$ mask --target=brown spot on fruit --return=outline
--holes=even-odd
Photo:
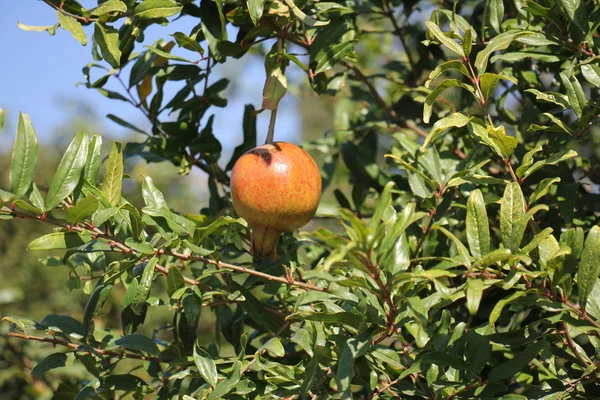
[[[253,251],[259,252],[265,255],[274,254],[277,241],[282,232],[296,230],[308,223],[315,213],[319,203],[322,185],[319,169],[310,155],[296,145],[285,142],[277,142],[252,149],[239,158],[232,171],[231,182],[231,191],[234,208],[239,215],[248,221],[253,230]]]

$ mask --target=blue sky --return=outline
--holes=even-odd
[[[52,140],[49,133],[69,119],[68,111],[61,102],[61,98],[77,98],[92,105],[99,115],[104,116],[109,113],[113,113],[126,120],[143,126],[145,122],[138,109],[116,100],[109,100],[95,91],[75,84],[84,80],[81,68],[92,61],[91,42],[85,47],[75,40],[69,32],[59,29],[54,37],[44,32],[28,32],[17,28],[17,22],[29,25],[52,25],[57,22],[56,11],[39,1],[31,0],[0,1],[2,51],[3,61],[0,65],[0,108],[8,109],[7,126],[11,130],[2,134],[4,146],[8,135],[12,144],[19,110],[29,114],[41,141]],[[224,76],[231,79],[228,106],[224,109],[211,109],[208,113],[215,113],[215,133],[222,141],[225,152],[229,153],[242,139],[241,125],[244,105],[250,103],[259,109],[262,99],[262,87],[265,77],[263,62],[259,58],[244,57],[240,60],[232,60],[216,68],[211,83]],[[301,127],[295,99],[288,93],[280,106],[275,140],[297,141],[297,132]],[[150,44],[162,37],[168,39],[168,34],[177,30],[189,33],[196,20],[183,19],[168,27],[155,25],[147,31],[145,44]],[[123,128],[105,118],[101,133],[118,138],[123,132]],[[259,144],[264,140],[268,124],[268,111],[258,117]],[[86,7],[93,7],[97,2],[88,0],[80,2]],[[164,95],[166,99],[178,89],[174,87]],[[92,31],[91,27],[85,27],[89,39]],[[118,88],[116,83],[106,88]]]

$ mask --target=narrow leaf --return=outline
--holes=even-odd
[[[68,249],[78,247],[91,241],[92,239],[91,235],[78,232],[71,231],[69,232],[54,232],[43,236],[34,240],[28,245],[27,249],[31,251],[62,249]]]
[[[104,180],[101,186],[102,192],[109,201],[112,206],[117,206],[121,198],[123,171],[123,163],[122,146],[120,142],[115,142],[109,155],[106,167],[106,172]]]
[[[500,228],[502,241],[506,247],[514,252],[518,249],[524,232],[519,228],[518,223],[519,219],[525,215],[525,204],[523,195],[520,186],[517,182],[512,182],[505,187],[505,189],[500,209]]]
[[[35,169],[37,162],[37,154],[38,148],[37,137],[32,123],[30,117],[26,114],[20,112],[15,142],[10,167],[10,191],[15,194],[17,198],[23,197],[27,192],[31,186]]]
[[[73,207],[68,210],[67,222],[72,225],[85,221],[89,217],[97,210],[99,203],[98,198],[91,196],[87,196],[81,200]]]
[[[164,18],[172,16],[180,12],[183,6],[175,1],[171,0],[144,0],[135,7],[134,14],[137,17],[141,19],[147,19]]]
[[[592,290],[600,273],[600,226],[593,226],[586,239],[579,263],[579,268],[577,272],[577,282],[579,299],[579,303],[583,310],[585,310],[588,297]]]
[[[471,253],[476,260],[487,254],[490,250],[490,239],[488,215],[485,206],[485,202],[481,190],[477,189],[470,194],[467,203],[467,212],[466,221],[467,239]]]
[[[45,212],[54,208],[69,195],[70,195],[78,184],[80,180],[87,156],[89,138],[85,132],[80,132],[73,140],[68,147],[64,155],[50,184],[46,201]]]
[[[63,14],[62,10],[57,10],[57,14],[59,23],[62,28],[70,32],[74,38],[80,42],[83,46],[87,45],[87,37],[82,27],[81,23],[74,18],[70,16]]]
[[[449,38],[434,22],[428,21],[424,21],[424,22],[428,28],[433,34],[439,42],[443,43],[448,49],[456,53],[462,57],[466,56],[465,55],[464,51],[462,46],[453,39]]]
[[[208,352],[203,349],[200,344],[200,340],[198,339],[195,344],[193,351],[193,356],[194,362],[200,374],[204,380],[214,388],[215,388],[217,384],[217,380],[218,376],[215,362]]]
[[[102,140],[101,136],[97,134],[93,134],[88,147],[88,151],[84,168],[84,179],[92,185],[96,184],[98,172],[100,168],[101,160],[101,154]]]
[[[467,279],[467,292],[466,296],[467,304],[467,309],[471,315],[476,315],[482,298],[483,290],[483,281],[480,279]]]

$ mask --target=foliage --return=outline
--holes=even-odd
[[[96,62],[85,67],[86,85],[109,97],[138,107],[153,125],[144,143],[113,144],[100,180],[100,137],[79,133],[70,144],[47,190],[33,183],[38,141],[27,114],[20,115],[11,167],[9,191],[0,192],[2,219],[25,218],[55,226],[55,230],[30,242],[29,251],[64,250],[62,261],[75,277],[101,273],[89,297],[81,321],[66,315],[51,315],[38,322],[8,317],[12,336],[51,343],[65,348],[35,365],[32,375],[52,374],[54,369],[77,363],[87,368],[89,378],[56,387],[57,393],[84,398],[154,395],[158,398],[505,398],[598,398],[600,236],[598,190],[598,114],[600,5],[563,0],[456,2],[449,9],[423,2],[307,2],[250,0],[242,2],[151,0],[108,0],[87,11],[74,1],[46,0],[59,16],[58,25],[33,30],[67,29],[81,44],[91,43]],[[247,53],[264,56],[266,77],[262,107],[274,113],[288,86],[285,70],[297,67],[307,75],[307,87],[319,94],[337,96],[332,132],[306,146],[320,156],[325,187],[331,184],[340,207],[333,216],[341,226],[285,237],[278,250],[278,261],[248,260],[248,226],[234,215],[227,192],[228,173],[237,157],[256,144],[256,111],[250,104],[244,112],[244,140],[230,160],[220,160],[221,145],[208,109],[228,105],[222,95],[228,80],[210,81],[212,68]],[[170,208],[159,187],[147,176],[142,189],[145,207],[137,208],[122,195],[123,158],[138,155],[150,161],[168,159],[186,173],[195,166],[208,173],[211,202],[199,215],[183,215]],[[167,26],[177,18],[197,19],[193,32],[168,32],[174,40],[146,45],[140,53],[134,51],[146,28],[157,23]],[[126,287],[120,323],[104,324],[106,304],[117,287]],[[153,335],[140,333],[148,313],[165,308],[173,312],[172,324],[152,327]],[[203,313],[214,313],[215,341],[198,337]],[[184,85],[172,99],[164,98],[164,86],[178,82]],[[144,131],[112,114],[110,119],[138,132]],[[122,83],[122,93],[104,88],[110,80]],[[95,25],[89,41],[81,25]],[[101,78],[90,78],[96,69],[107,72]],[[349,171],[344,183],[334,178]],[[261,47],[272,38],[272,49]],[[132,360],[137,367],[121,367]]]

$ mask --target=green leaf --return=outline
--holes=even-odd
[[[463,83],[456,79],[446,79],[437,86],[431,92],[426,98],[424,106],[423,119],[423,123],[429,123],[430,118],[432,113],[432,109],[433,105],[442,92],[447,89],[453,87],[460,87],[474,94],[474,88],[471,86]]]
[[[482,297],[484,287],[483,286],[483,281],[480,279],[467,279],[467,291],[466,295],[467,309],[471,315],[476,315],[478,311]]]
[[[454,40],[448,37],[434,22],[428,21],[424,21],[424,22],[428,28],[436,38],[440,42],[445,45],[448,49],[456,53],[464,58],[465,54],[462,46]]]
[[[122,183],[123,175],[123,163],[122,146],[120,142],[115,142],[109,155],[106,166],[106,173],[101,187],[101,191],[108,200],[112,206],[117,206],[121,198]]]
[[[425,87],[429,87],[432,81],[439,77],[443,73],[450,70],[455,70],[461,73],[468,78],[470,78],[470,74],[465,65],[463,61],[457,60],[452,60],[439,64],[430,74],[428,79],[425,83]]]
[[[463,50],[465,54],[465,57],[469,57],[471,53],[472,49],[473,39],[473,29],[471,28],[467,28],[464,33],[463,44]],[[465,69],[466,71],[466,66]]]
[[[552,234],[553,230],[552,228],[545,228],[543,231],[534,236],[530,243],[529,243],[521,249],[520,253],[523,254],[528,254],[541,244],[544,241]]]
[[[264,4],[264,0],[248,0],[247,3],[247,7],[252,21],[255,26],[259,26],[259,21],[263,13]]]
[[[329,51],[325,52],[321,52],[315,57],[315,61],[317,64],[315,68],[314,74],[318,74],[322,72],[326,71],[332,68],[347,54],[353,50],[358,40],[351,40],[334,45]]]
[[[480,85],[483,96],[483,99],[486,103],[493,94],[498,82],[502,78],[500,75],[491,73],[483,73],[480,78]]]
[[[34,240],[28,245],[27,249],[32,251],[59,249],[69,249],[78,247],[92,241],[91,235],[84,233],[70,231],[68,232],[54,232],[43,236]]]
[[[359,329],[363,322],[363,319],[359,315],[348,312],[329,313],[321,312],[298,312],[288,316],[287,319],[293,321],[302,321],[304,320],[322,322],[328,324],[336,324],[347,325],[354,328]]]
[[[477,189],[471,193],[468,199],[467,204],[466,229],[467,233],[467,239],[471,253],[475,259],[479,259],[490,252],[490,237],[488,217],[483,196],[481,190]]]
[[[131,308],[133,312],[137,315],[141,315],[143,313],[144,305],[149,296],[153,280],[155,266],[157,262],[157,258],[153,257],[146,264],[143,271],[138,287],[138,289],[133,297],[131,304]]]
[[[112,114],[107,114],[107,118],[120,125],[143,135],[147,135],[147,132],[146,132],[130,123]]]
[[[202,32],[208,43],[211,54],[215,57],[217,61],[223,58],[219,50],[219,43],[227,40],[228,36],[226,28],[226,20],[223,14],[223,5],[221,1],[205,0],[200,2],[200,16],[202,24]]]
[[[61,25],[58,23],[54,25],[46,26],[32,26],[23,24],[20,22],[18,22],[17,25],[21,30],[27,31],[42,32],[46,31],[47,32],[52,36],[54,36],[56,32],[56,29]]]
[[[491,370],[488,379],[488,383],[496,382],[510,378],[516,375],[528,367],[528,365],[540,352],[548,347],[548,342],[542,340],[530,345],[522,352],[514,354],[513,358],[500,365],[497,366]]]
[[[199,295],[195,292],[191,292],[186,294],[183,298],[182,302],[182,306],[187,324],[191,327],[195,327],[200,315],[202,307],[202,300]]]
[[[548,103],[556,104],[563,109],[569,108],[569,104],[567,96],[561,93],[549,92],[542,92],[536,89],[528,89],[524,91],[534,94],[537,100]]]
[[[493,251],[492,251],[478,260],[473,264],[472,269],[476,270],[480,268],[484,267],[511,259],[515,257],[509,249],[498,249]]]
[[[204,55],[204,50],[200,44],[194,39],[190,37],[182,32],[175,32],[172,36],[174,37],[178,45],[189,50],[197,52],[201,55]]]
[[[113,286],[112,284],[104,284],[101,279],[97,284],[89,298],[84,310],[83,324],[84,326],[84,336],[88,342],[93,337],[93,333],[95,328],[94,319],[99,313],[103,307]]]
[[[228,393],[232,390],[239,381],[241,376],[241,369],[242,365],[241,361],[237,360],[233,363],[232,370],[226,378],[220,382],[218,384],[208,397],[208,400],[219,400],[223,398]]]
[[[495,323],[500,317],[503,310],[506,305],[529,293],[528,291],[519,291],[515,292],[501,300],[496,303],[490,314],[489,318],[489,322],[492,328],[495,328]]]
[[[528,204],[531,205],[542,198],[549,192],[550,188],[553,184],[561,181],[561,178],[557,177],[552,178],[546,178],[539,182],[536,187],[534,191],[531,195],[528,201]]]
[[[575,76],[570,76],[563,70],[559,75],[564,87],[565,87],[569,100],[569,104],[575,113],[578,117],[582,117],[583,111],[587,104],[587,100],[583,91],[583,89]]]
[[[73,207],[68,210],[67,222],[72,225],[85,221],[89,217],[97,210],[99,204],[99,200],[95,197],[91,196],[87,196],[81,200]]]
[[[98,45],[103,59],[107,62],[114,68],[119,68],[121,56],[122,54],[119,48],[119,32],[114,28],[110,26],[105,26],[97,21],[94,28],[94,40]]]
[[[15,142],[10,167],[10,190],[18,198],[23,197],[27,192],[31,186],[35,169],[37,162],[37,154],[38,148],[37,137],[32,123],[30,117],[26,114],[20,112]]]
[[[160,352],[155,342],[150,338],[146,336],[138,334],[130,334],[122,337],[114,341],[114,344],[122,348],[130,350],[134,350],[154,355],[158,355]]]
[[[87,37],[82,27],[81,23],[74,18],[70,16],[63,14],[61,10],[57,10],[57,14],[59,23],[62,28],[70,32],[74,38],[80,42],[83,46],[87,46]]]
[[[500,151],[500,155],[507,160],[511,156],[518,144],[518,141],[515,137],[506,135],[505,128],[503,125],[494,128],[488,125],[487,130],[488,136]]]
[[[470,133],[476,136],[485,144],[489,147],[499,156],[505,159],[510,156],[518,144],[517,139],[511,136],[507,136],[505,132],[504,126],[500,126],[497,128],[493,128],[482,123],[482,121],[475,118],[473,118],[469,124],[469,129]]]
[[[31,202],[37,209],[42,210],[44,209],[45,200],[44,199],[36,184],[34,182],[31,187],[31,192],[29,196],[29,198]]]
[[[337,366],[336,379],[341,398],[348,399],[352,398],[351,387],[351,382],[354,376],[354,366],[355,360],[368,352],[371,346],[372,334],[372,330],[368,330],[346,340],[341,350],[341,354]]]
[[[490,55],[498,51],[506,49],[517,37],[531,34],[533,32],[518,30],[511,30],[498,35],[488,42],[488,43],[477,55],[474,64],[478,71],[480,77],[485,71],[487,67]]]
[[[151,207],[143,207],[142,212],[154,218],[163,218],[166,222],[169,228],[174,232],[180,235],[186,235],[192,236],[195,229],[195,224],[191,221],[184,217],[176,214],[168,210],[163,208]]]
[[[510,182],[505,188],[500,209],[500,230],[502,241],[506,248],[514,252],[518,249],[524,233],[524,228],[519,223],[519,219],[525,215],[525,203],[522,191],[518,182]]]
[[[87,156],[89,137],[85,132],[79,132],[68,147],[64,155],[50,184],[46,200],[45,211],[48,211],[54,208],[69,195],[71,194],[79,182],[84,168]]]
[[[193,352],[193,356],[194,362],[200,374],[204,380],[214,388],[216,387],[217,383],[218,375],[216,366],[215,362],[208,352],[207,352],[202,348],[200,343],[200,339],[197,339],[194,346]]]
[[[145,46],[149,51],[162,57],[168,59],[190,63],[193,63],[193,61],[170,53],[166,51],[160,49],[156,47],[150,46],[146,45],[148,46]]]
[[[421,363],[430,364],[434,364],[440,366],[449,366],[456,369],[461,370],[469,370],[468,364],[458,356],[444,352],[438,351],[430,351],[421,356],[419,359]]]
[[[312,27],[316,27],[328,25],[330,21],[329,20],[325,21],[320,21],[311,17],[310,17],[297,7],[292,0],[284,0],[287,6],[291,9],[292,13],[306,25]]]
[[[48,371],[56,368],[72,366],[75,356],[73,352],[68,353],[55,353],[50,355],[43,360],[38,363],[31,371],[31,375],[41,378],[43,374]]]
[[[179,269],[175,267],[170,267],[167,277],[167,292],[169,297],[172,297],[175,292],[181,288],[185,287],[185,282],[183,277]]]
[[[69,337],[78,340],[82,338],[84,334],[84,328],[82,323],[71,317],[64,315],[50,314],[43,318],[40,324],[45,327],[46,331],[60,332]]]
[[[168,209],[168,206],[161,191],[154,185],[152,178],[147,176],[144,179],[142,183],[142,195],[146,205],[150,207],[161,208]]]
[[[84,179],[92,185],[96,184],[98,172],[100,168],[101,160],[101,154],[102,140],[101,136],[97,134],[93,134],[89,144],[88,149],[86,160],[84,168]]]
[[[443,133],[447,130],[451,128],[462,128],[470,122],[471,118],[459,112],[451,115],[451,116],[443,118],[435,122],[431,130],[425,139],[424,143],[421,147],[421,151],[425,151],[426,147]]]
[[[90,16],[102,16],[107,14],[111,14],[124,13],[127,11],[127,5],[119,0],[108,0],[97,7],[91,11]]]
[[[16,198],[15,194],[0,189],[0,207],[5,206],[3,205],[8,204],[10,205],[15,199]]]
[[[490,23],[496,32],[500,34],[502,31],[502,22],[504,15],[504,0],[491,0],[489,4],[489,13]]]
[[[600,66],[593,64],[585,64],[581,66],[581,71],[584,78],[591,84],[597,88],[600,88]],[[1,124],[0,127],[1,130]]]
[[[529,51],[524,51],[520,52],[512,52],[501,54],[496,55],[490,58],[490,62],[494,63],[499,60],[502,60],[512,62],[520,61],[526,59],[533,59],[545,62],[546,63],[552,63],[562,61],[559,57],[553,54]]]
[[[452,240],[455,245],[460,256],[462,263],[469,269],[471,265],[471,260],[468,249],[465,246],[455,235],[448,230],[441,226],[437,225],[433,225],[431,229],[436,229],[441,231],[445,235]]]
[[[262,353],[263,351],[267,351],[271,357],[283,357],[285,354],[285,350],[281,342],[278,337],[274,337],[270,339],[257,350],[257,353]]]
[[[583,310],[585,310],[588,297],[592,290],[600,273],[600,226],[593,226],[587,236],[580,259],[577,274],[577,280],[579,303]]]
[[[171,0],[144,0],[135,7],[134,14],[138,19],[147,19],[164,18],[172,16],[180,12],[183,6],[175,1]]]
[[[526,169],[526,171],[522,173],[524,178],[529,176],[538,170],[546,166],[551,165],[555,165],[561,162],[574,158],[578,157],[578,154],[575,150],[565,149],[551,155],[546,159],[537,161],[533,165]]]

